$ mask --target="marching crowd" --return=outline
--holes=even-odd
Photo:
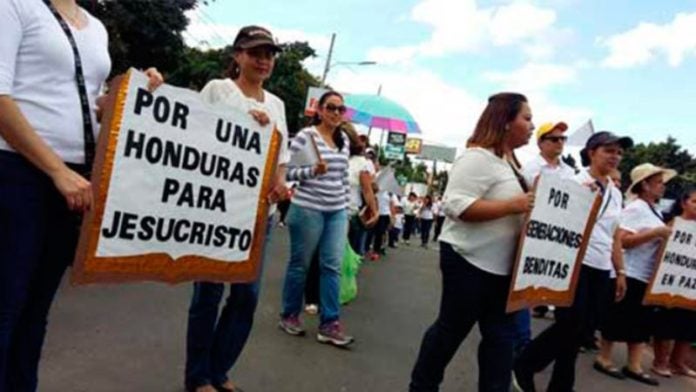
[[[535,134],[541,155],[522,167],[514,151],[528,143],[534,129],[530,104],[522,94],[504,93],[491,96],[462,154],[453,166],[444,196],[399,194],[381,188],[376,180],[379,163],[367,140],[342,120],[346,109],[342,95],[332,91],[321,96],[312,123],[281,148],[269,199],[280,206],[281,224],[286,225],[290,236],[290,254],[285,276],[278,326],[289,335],[306,334],[301,318],[304,304],[315,305],[320,318],[316,340],[344,348],[354,342],[340,321],[339,289],[345,244],[374,262],[386,253],[385,246],[409,245],[413,235],[419,235],[421,247],[439,240],[442,295],[438,318],[424,335],[411,377],[410,391],[437,391],[446,367],[473,326],[478,323],[482,336],[478,354],[480,391],[508,391],[513,381],[521,391],[535,391],[534,374],[554,363],[549,391],[573,391],[577,353],[584,340],[601,330],[600,350],[593,366],[604,374],[655,385],[659,382],[641,366],[646,344],[652,340],[656,356],[651,371],[661,377],[696,375],[686,362],[696,335],[696,315],[692,311],[643,306],[641,302],[662,242],[672,234],[666,223],[675,216],[696,221],[696,190],[686,190],[667,215],[656,207],[667,184],[677,173],[646,162],[632,169],[627,199],[614,180],[622,154],[633,146],[632,139],[598,131],[588,141],[582,153],[584,169],[577,171],[560,160],[568,126],[563,122],[540,125]],[[110,72],[107,34],[103,24],[71,0],[0,0],[0,172],[0,392],[36,391],[38,368],[50,308],[64,273],[74,257],[81,217],[93,204],[90,175],[103,99],[99,96]],[[573,306],[554,309],[555,322],[532,339],[529,310],[506,314],[505,308],[513,261],[524,215],[533,208],[533,180],[541,173],[571,178],[601,194],[603,201],[584,261]],[[195,281],[188,314],[184,384],[190,392],[241,391],[227,376],[242,353],[251,331],[263,273],[255,282],[227,284],[229,295],[220,308],[226,284]],[[260,125],[273,124],[288,141],[284,102],[263,87],[273,71],[275,57],[281,50],[268,29],[247,25],[237,33],[226,77],[210,81],[200,93],[202,101],[247,111]],[[290,166],[291,156],[313,143],[321,159],[313,165]],[[627,343],[629,355],[622,370],[612,363],[611,348],[618,342]],[[150,90],[164,83],[162,75],[155,68],[147,69]],[[311,301],[304,298],[310,284],[318,294]],[[264,247],[269,244],[273,225],[269,224]]]

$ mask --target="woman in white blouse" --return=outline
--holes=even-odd
[[[611,172],[618,167],[624,151],[633,146],[633,141],[627,137],[619,137],[607,131],[601,131],[592,135],[581,152],[582,164],[588,168],[574,177],[576,181],[600,192],[602,196],[601,207],[590,237],[578,280],[573,304],[569,307],[558,307],[555,312],[556,321],[527,345],[515,362],[515,375],[518,388],[525,392],[535,392],[534,374],[554,363],[552,376],[547,390],[569,392],[573,390],[575,379],[575,367],[580,345],[587,331],[595,329],[601,322],[604,311],[609,303],[610,274],[613,269],[617,275],[614,295],[617,302],[624,297],[626,289],[626,274],[623,264],[623,255],[620,238],[617,231],[623,203],[622,193],[614,184],[610,176]]]
[[[443,378],[444,370],[473,326],[478,323],[483,336],[479,348],[479,391],[509,391],[515,338],[515,315],[504,313],[517,240],[523,224],[523,215],[533,207],[533,197],[522,177],[513,165],[515,149],[528,143],[533,130],[531,110],[524,95],[512,93],[501,93],[490,97],[464,152],[454,164],[444,198],[444,209],[448,217],[441,236],[440,259],[443,287],[440,311],[437,319],[425,334],[411,379],[410,392],[436,391]]]
[[[611,304],[607,316],[600,329],[602,333],[601,349],[593,367],[600,372],[619,379],[628,377],[643,383],[656,386],[658,382],[641,368],[644,348],[653,334],[652,323],[647,322],[652,319],[653,307],[643,305],[642,302],[649,282],[654,272],[662,243],[670,237],[672,230],[665,225],[663,215],[658,209],[657,204],[664,194],[667,182],[676,176],[676,171],[655,166],[649,163],[636,166],[631,172],[632,185],[627,189],[629,193],[638,197],[627,205],[621,214],[619,232],[624,250],[627,289],[625,298],[621,301]],[[628,346],[628,364],[620,371],[612,364],[612,348],[614,342],[626,342]]]
[[[227,376],[228,371],[233,368],[247,342],[253,323],[260,287],[260,279],[249,283],[234,283],[229,285],[229,296],[224,306],[219,309],[225,289],[225,284],[210,282],[195,282],[188,316],[185,385],[188,391],[203,392],[230,392],[241,391]],[[264,82],[270,78],[277,54],[281,51],[270,31],[258,26],[247,26],[240,29],[233,44],[233,53],[228,72],[230,78],[210,80],[201,92],[202,100],[213,105],[246,111],[262,126],[272,124],[281,134],[282,140],[274,182],[269,198],[273,203],[287,196],[288,191],[285,180],[286,165],[289,160],[287,149],[287,130],[284,104],[282,100],[263,88]],[[266,237],[264,247],[270,242],[270,230]],[[268,255],[264,248],[262,264]],[[275,212],[274,205],[268,216]]]
[[[0,0],[0,166],[0,391],[35,391],[38,383],[38,368],[50,308],[64,273],[74,257],[82,214],[90,209],[92,204],[92,186],[89,175],[98,132],[97,111],[98,96],[110,72],[111,62],[108,51],[108,34],[102,23],[79,6],[75,0]],[[154,88],[162,83],[162,76],[154,69],[149,69],[150,87]]]

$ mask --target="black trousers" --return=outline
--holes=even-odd
[[[442,294],[439,314],[437,320],[426,332],[422,342],[418,358],[412,373],[410,392],[431,392],[438,391],[446,367],[475,324],[478,324],[482,337],[478,350],[479,380],[479,391],[494,392],[509,392],[510,388],[513,359],[513,350],[516,339],[516,313],[506,314],[505,309],[510,281],[510,277],[491,274],[474,266],[455,251],[450,244],[441,241],[440,252],[440,265],[442,273]]]
[[[373,235],[372,240],[373,238],[372,250],[377,253],[383,252],[383,248],[386,235],[389,227],[390,221],[390,215],[380,215],[377,223],[374,229]],[[368,238],[368,247],[370,242]]]
[[[443,216],[437,216],[435,222],[434,241],[437,241],[442,231],[443,223],[444,225],[445,217]]]
[[[431,229],[433,225],[433,220],[431,219],[421,219],[421,239],[422,245],[427,245],[429,241],[429,240]]]
[[[415,215],[405,215],[404,218],[404,224],[403,239],[406,240],[410,240],[411,234],[413,233],[415,222]]]
[[[588,324],[602,319],[604,311],[608,306],[609,272],[582,265],[573,305],[569,307],[560,307],[556,309],[556,321],[528,344],[516,361],[516,368],[526,372],[540,372],[553,362],[554,366],[552,376],[547,391],[552,392],[572,392],[575,379],[575,368],[578,353],[585,331],[589,328]]]
[[[79,235],[81,215],[68,210],[66,201],[55,187],[51,179],[18,154],[0,150],[0,391],[36,391],[38,382],[38,369],[51,306],[65,271],[73,260]],[[68,165],[74,170],[86,176],[86,167],[82,165]]]

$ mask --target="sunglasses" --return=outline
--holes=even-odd
[[[347,109],[346,106],[342,105],[338,106],[330,103],[324,106],[324,109],[328,111],[337,113],[341,114],[345,113]]]
[[[245,50],[248,56],[255,58],[268,59],[275,59],[278,53],[274,49],[267,47],[259,46],[261,47],[256,47],[250,48]]]
[[[568,138],[567,136],[550,136],[546,137],[543,137],[542,140],[546,140],[550,141],[554,143],[562,142],[566,142]]]

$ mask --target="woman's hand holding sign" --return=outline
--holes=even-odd
[[[51,173],[51,177],[56,188],[66,200],[69,209],[75,211],[87,211],[91,208],[93,198],[92,194],[91,183],[79,174],[63,164],[55,173]]]
[[[534,207],[534,202],[535,196],[534,192],[526,192],[528,193],[523,193],[509,200],[510,210],[514,213],[527,213],[531,211]]]
[[[259,125],[264,126],[268,125],[270,123],[270,119],[268,115],[264,112],[259,110],[250,110],[249,113]]]

